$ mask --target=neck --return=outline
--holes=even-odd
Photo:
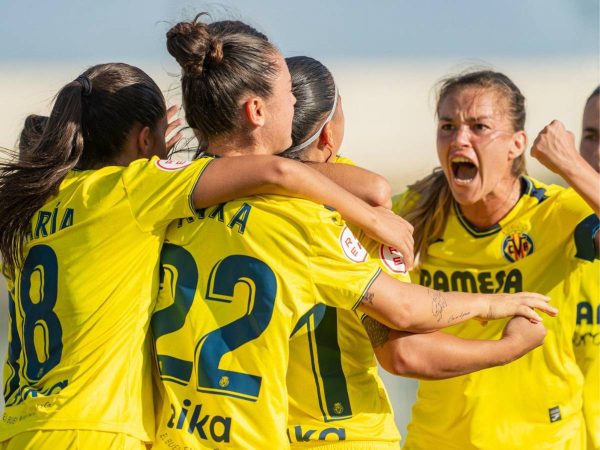
[[[273,154],[257,141],[257,140],[245,135],[243,136],[240,134],[234,135],[231,134],[227,135],[212,137],[209,141],[207,149],[208,153],[224,157],[247,155]]]
[[[460,210],[465,218],[475,227],[483,229],[488,228],[497,224],[512,210],[519,200],[521,192],[521,188],[520,179],[512,177],[501,184],[497,189],[485,196],[482,200],[470,205],[459,205]]]

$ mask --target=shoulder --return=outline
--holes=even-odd
[[[420,194],[409,189],[408,189],[402,193],[392,196],[392,211],[396,214],[401,215],[405,214],[413,208],[420,198]]]

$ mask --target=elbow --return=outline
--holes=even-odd
[[[277,186],[283,188],[289,188],[290,182],[293,178],[295,172],[294,161],[289,160],[279,157],[274,157],[271,164],[269,165],[268,169],[263,172],[264,180],[265,184],[273,186]]]
[[[382,368],[392,375],[412,378],[427,379],[431,379],[428,368],[423,363],[418,352],[413,350],[410,345],[404,345],[402,338],[387,345],[377,353],[378,361]]]
[[[386,179],[381,176],[377,176],[373,183],[373,186],[371,186],[369,197],[367,202],[372,206],[379,206],[383,207],[387,209],[391,209],[392,205],[391,194],[392,196],[392,190],[390,185]]]

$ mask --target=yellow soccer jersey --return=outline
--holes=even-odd
[[[358,305],[363,294],[381,271],[375,262],[362,262],[343,243],[350,233],[338,213],[311,202],[276,196],[265,196],[238,200],[200,211],[199,216],[171,224],[161,258],[162,282],[157,309],[152,318],[152,328],[161,381],[162,401],[158,412],[157,448],[195,448],[283,449],[289,445],[285,434],[288,404],[285,376],[288,364],[289,340],[294,324],[311,309],[321,303],[351,310]]]
[[[288,438],[294,447],[311,447],[339,441],[337,448],[344,448],[343,441],[349,449],[358,442],[368,442],[370,448],[398,448],[400,437],[394,422],[393,411],[383,384],[377,372],[377,365],[369,339],[361,322],[362,314],[318,304],[295,324],[290,346],[290,358],[287,377],[289,399]],[[350,227],[356,239],[348,238],[345,242],[350,252],[354,252],[357,257],[376,261],[384,271],[403,281],[410,282],[401,257],[393,250],[368,238],[361,230]],[[354,164],[350,159],[338,156],[335,163]]]
[[[577,299],[575,321],[575,333],[573,337],[573,344],[576,360],[584,376],[583,401],[583,410],[587,433],[587,450],[600,450],[600,285],[599,281],[600,275],[600,261],[595,261],[582,267],[580,295]]]
[[[189,216],[191,211],[190,195],[200,175],[210,160],[206,158],[190,164],[158,160],[137,160],[127,167],[107,167],[97,170],[69,172],[56,194],[33,217],[30,240],[26,243],[23,267],[9,283],[9,345],[3,384],[6,407],[0,425],[0,442],[24,431],[80,429],[128,434],[141,440],[150,441],[154,433],[152,398],[150,344],[147,334],[153,303],[158,290],[158,261],[160,249],[168,224],[175,218]]]
[[[560,312],[557,318],[544,317],[547,334],[544,345],[510,364],[443,381],[421,381],[405,445],[405,449],[545,449],[580,450],[586,446],[582,409],[583,376],[575,360],[572,341],[576,322],[576,306],[579,296],[581,267],[588,265],[595,255],[593,238],[598,226],[598,219],[580,197],[572,190],[553,185],[547,186],[530,178],[522,178],[522,197],[510,213],[497,225],[485,230],[474,229],[461,214],[456,204],[452,209],[442,238],[430,245],[418,271],[414,272],[413,281],[444,291],[454,290],[483,293],[533,291],[548,295]],[[475,320],[445,329],[450,333],[469,339],[499,339],[506,320],[491,322],[485,327]]]

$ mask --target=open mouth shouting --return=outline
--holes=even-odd
[[[452,177],[454,182],[459,185],[467,185],[474,180],[478,173],[478,168],[476,164],[471,160],[463,156],[456,156],[451,159],[451,167]]]

